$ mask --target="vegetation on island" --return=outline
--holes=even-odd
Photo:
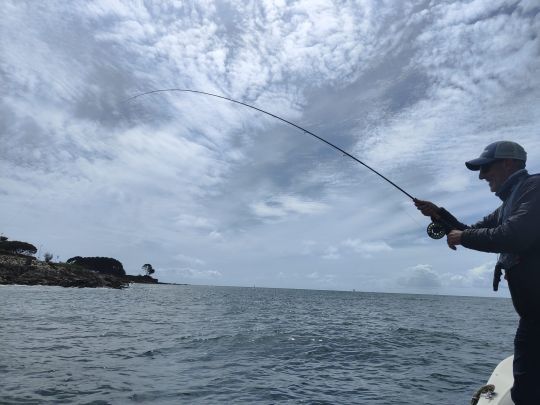
[[[151,264],[144,264],[142,267],[142,268],[146,273],[146,275],[151,276],[155,271],[152,266]]]
[[[25,242],[17,241],[9,241],[7,237],[3,236],[0,239],[0,253],[15,254],[25,255],[32,256],[37,253],[37,248],[33,245],[29,243]]]
[[[94,270],[105,274],[109,274],[117,276],[125,276],[126,273],[121,262],[117,260],[112,258],[102,257],[83,257],[78,256],[70,258],[65,263],[78,265],[84,268]]]
[[[107,257],[87,257],[75,256],[69,259],[65,263],[53,262],[53,254],[47,251],[43,256],[43,260],[38,260],[35,256],[38,250],[34,245],[26,242],[8,240],[8,237],[1,235],[0,240],[0,284],[45,285],[53,285],[67,287],[98,287],[121,288],[127,287],[131,283],[158,283],[158,280],[150,276],[156,272],[150,263],[144,264],[141,268],[146,274],[136,276],[126,274],[122,263],[116,259]]]

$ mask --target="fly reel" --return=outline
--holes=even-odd
[[[427,235],[433,239],[440,239],[444,237],[447,234],[445,226],[437,222],[432,222],[428,225],[427,230]]]

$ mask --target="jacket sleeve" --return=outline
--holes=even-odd
[[[467,228],[475,229],[488,228],[494,228],[498,226],[499,218],[501,207],[500,207],[490,214],[486,216],[481,220],[474,224]]]
[[[445,209],[441,207],[438,213],[444,222],[452,229],[463,230],[471,228],[492,228],[497,226],[498,222],[500,207],[492,213],[485,217],[480,221],[473,225],[469,226],[462,223],[449,212]]]
[[[522,184],[524,189],[516,200],[514,207],[510,215],[502,224],[493,227],[487,226],[493,223],[493,216],[497,211],[463,232],[461,241],[463,246],[468,248],[486,252],[505,253],[514,253],[518,254],[529,250],[532,246],[540,237],[540,191],[539,182],[535,181],[528,184]]]
[[[439,217],[439,221],[443,220],[442,221],[447,229],[448,232],[455,229],[463,230],[469,227],[465,224],[461,223],[460,221],[444,208],[440,206],[438,213]],[[432,218],[436,223],[437,219]]]

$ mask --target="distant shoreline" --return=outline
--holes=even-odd
[[[54,286],[85,288],[101,288],[99,287],[120,289],[129,287],[130,283],[145,284],[170,284],[168,283],[161,283],[156,279],[148,275],[142,276],[131,275],[119,276],[103,273],[72,264],[47,262],[38,260],[31,256],[4,254],[0,254],[0,285],[31,285]]]

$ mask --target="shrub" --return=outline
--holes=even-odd
[[[44,255],[44,259],[46,263],[50,263],[53,258],[53,254],[48,252],[47,251]]]
[[[97,271],[101,273],[109,274],[118,276],[122,276],[126,275],[125,271],[121,262],[113,258],[101,257],[83,257],[78,256],[70,258],[66,262],[70,264],[75,264],[87,269]]]
[[[33,255],[37,252],[37,248],[33,245],[27,242],[2,240],[0,243],[0,251],[2,251],[11,254]]]

